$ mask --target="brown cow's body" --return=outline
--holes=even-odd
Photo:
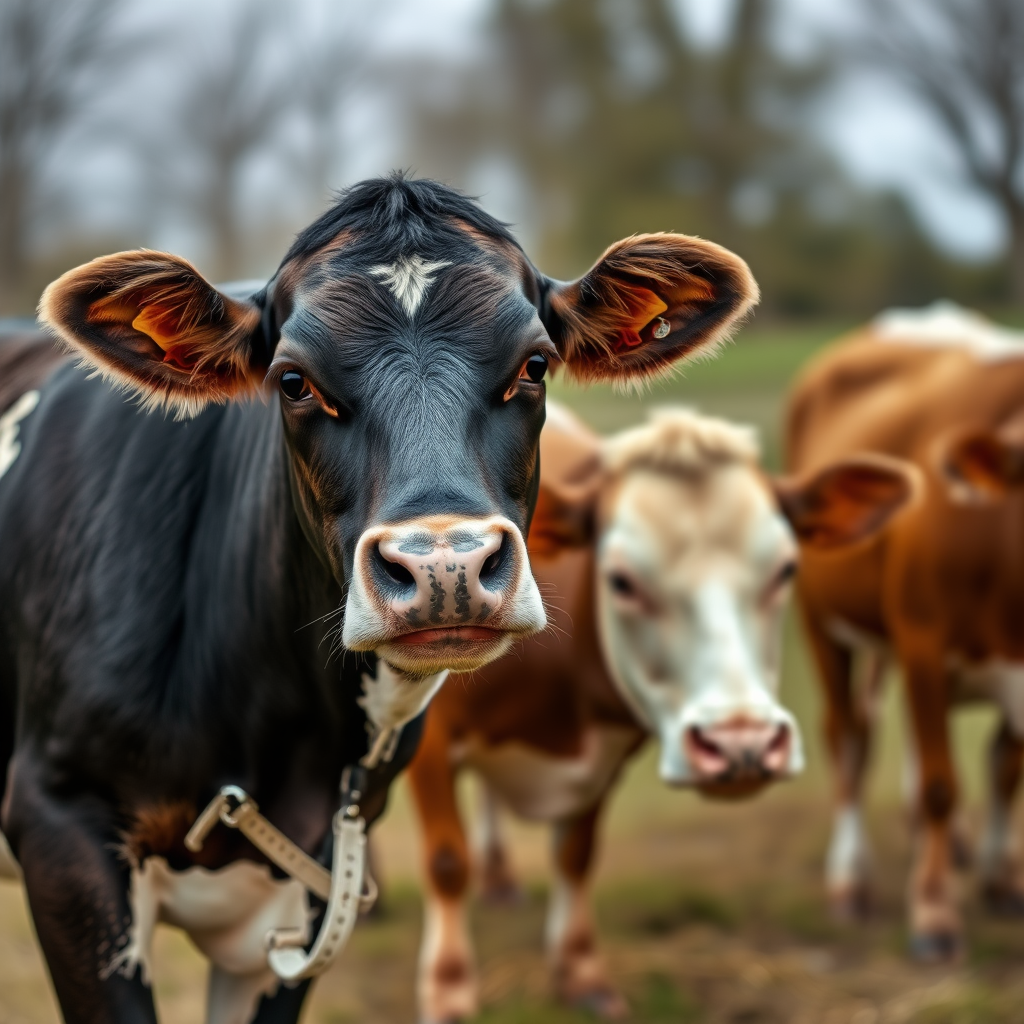
[[[827,735],[837,774],[839,815],[828,866],[832,897],[844,911],[858,910],[866,893],[866,852],[857,809],[871,730],[870,696],[890,651],[902,665],[919,770],[918,801],[923,824],[910,891],[910,924],[915,951],[924,958],[949,957],[958,947],[961,925],[952,889],[950,820],[958,797],[947,722],[949,705],[965,699],[993,699],[1003,710],[1003,722],[994,741],[992,769],[993,815],[981,853],[985,893],[1003,908],[1022,907],[1007,835],[1010,801],[1019,781],[1024,733],[1024,492],[983,501],[952,468],[949,455],[960,437],[1011,437],[1024,422],[1024,347],[963,313],[933,310],[914,317],[886,318],[827,351],[806,371],[794,390],[789,410],[788,465],[792,471],[808,472],[833,459],[868,450],[909,459],[924,472],[922,498],[873,542],[852,551],[807,556],[802,565],[798,588],[828,704]],[[854,684],[854,654],[869,654],[868,701]]]
[[[421,1016],[425,1021],[460,1020],[476,1012],[476,994],[464,905],[471,864],[455,798],[455,774],[471,767],[518,816],[555,825],[555,882],[546,937],[559,996],[608,1016],[619,1016],[626,1007],[608,981],[597,952],[587,890],[597,818],[619,772],[651,733],[660,741],[659,773],[668,784],[696,786],[710,795],[744,795],[801,769],[802,757],[797,723],[777,701],[780,624],[797,548],[786,517],[798,531],[824,530],[833,544],[875,528],[877,510],[888,516],[909,494],[905,473],[877,464],[834,467],[811,484],[773,484],[757,469],[755,440],[747,429],[682,411],[660,413],[648,424],[603,442],[551,404],[542,439],[542,486],[529,541],[532,566],[548,607],[552,628],[481,672],[451,680],[434,700],[410,777],[424,832],[428,903],[420,982]],[[854,502],[834,501],[852,479],[861,489]],[[500,857],[489,866],[500,877]],[[842,523],[829,513],[841,507]]]

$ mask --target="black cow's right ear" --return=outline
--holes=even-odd
[[[885,528],[896,514],[913,500],[920,490],[920,473],[916,466],[906,461],[872,453],[844,459],[801,478],[775,478],[771,483],[781,510],[789,522],[801,545],[820,550],[836,549],[864,541],[876,535]]]
[[[572,283],[548,282],[541,316],[570,374],[582,380],[642,379],[657,373],[678,360],[712,349],[728,337],[759,299],[758,287],[745,262],[725,248],[699,238],[676,234],[658,233],[633,236],[611,246],[585,276]]]
[[[1024,440],[995,431],[983,429],[963,432],[941,440],[937,446],[936,461],[950,497],[955,501],[966,503],[977,503],[1003,499],[1012,489],[1024,486]]]
[[[262,310],[256,301],[237,301],[214,288],[185,260],[169,254],[140,250],[103,257],[67,272],[44,291],[39,308],[40,319],[108,378],[141,396],[147,406],[172,408],[180,416],[194,416],[210,402],[222,402],[260,386],[266,370],[255,353],[264,351],[256,342],[262,329]]]

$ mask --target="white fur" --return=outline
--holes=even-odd
[[[38,405],[41,393],[35,389],[22,395],[0,418],[0,479],[9,470],[21,452],[21,445],[18,439],[20,424]]]
[[[826,879],[831,890],[842,890],[853,887],[867,878],[870,862],[870,854],[863,823],[860,807],[854,804],[840,807],[836,814],[826,864]]]
[[[131,976],[140,968],[145,983],[150,983],[153,932],[160,921],[181,928],[211,963],[211,981],[208,996],[207,1024],[249,1024],[261,995],[275,993],[279,981],[267,965],[266,935],[277,928],[308,929],[310,910],[305,889],[297,880],[275,880],[266,866],[243,860],[214,872],[196,866],[181,872],[172,871],[163,858],[150,857],[132,871],[130,892],[131,924],[109,960],[104,973]]]
[[[780,598],[765,604],[761,596],[780,565],[795,557],[796,545],[787,523],[777,512],[753,465],[742,463],[714,471],[718,483],[709,482],[699,501],[670,475],[635,469],[624,479],[598,550],[598,611],[605,662],[622,695],[640,719],[660,740],[659,772],[663,780],[675,785],[696,782],[683,739],[691,726],[710,727],[741,717],[786,727],[790,734],[787,774],[802,771],[803,755],[798,724],[777,698],[783,602]],[[657,603],[657,612],[626,610],[607,582],[615,571],[627,571]],[[678,515],[653,523],[650,510],[659,506],[678,510]]]
[[[922,309],[893,309],[880,314],[871,325],[875,334],[881,340],[935,347],[959,347],[971,352],[980,362],[993,362],[1024,357],[1024,333],[997,325],[980,314],[948,301],[940,301]]]
[[[429,287],[433,283],[437,271],[449,265],[451,261],[428,261],[417,255],[401,258],[392,264],[372,266],[369,272],[380,279],[387,285],[410,318],[414,315]]]
[[[412,676],[395,669],[382,659],[378,659],[376,678],[364,673],[362,677],[363,695],[357,699],[373,726],[371,750],[364,762],[371,768],[380,760],[391,761],[399,730],[418,716],[442,686],[448,675],[447,670],[424,677]]]
[[[549,755],[515,741],[494,746],[485,746],[472,740],[455,755],[458,760],[479,772],[507,805],[519,816],[529,820],[555,822],[574,816],[589,808],[605,791],[624,761],[626,752],[638,737],[635,730],[619,727],[591,727],[583,733],[580,752],[574,757]]]

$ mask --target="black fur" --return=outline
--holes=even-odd
[[[68,363],[46,380],[40,405],[21,425],[21,454],[0,482],[0,760],[5,794],[0,823],[23,867],[31,908],[67,1021],[152,1020],[152,1000],[138,979],[99,975],[126,937],[128,865],[117,849],[146,808],[180,805],[200,810],[223,783],[237,783],[253,795],[269,818],[311,853],[322,849],[343,768],[366,750],[366,722],[354,699],[374,660],[335,649],[356,539],[371,524],[433,513],[504,514],[525,533],[536,495],[543,388],[527,388],[507,403],[502,396],[531,352],[551,346],[534,306],[538,284],[521,280],[526,261],[505,229],[462,196],[437,184],[394,177],[358,185],[297,239],[271,285],[252,300],[268,309],[253,343],[254,360],[284,352],[340,412],[334,419],[315,404],[295,408],[279,395],[210,407],[189,422],[147,412]],[[368,268],[412,253],[447,262],[412,322]],[[389,783],[413,754],[421,723],[408,726],[394,762],[372,773],[363,811],[371,821],[383,810]],[[210,867],[257,855],[240,836],[219,826],[207,845]],[[292,992],[262,1005],[267,1019],[296,1020],[302,999]],[[481,247],[456,219],[493,239],[508,257]],[[165,854],[175,867],[191,860],[177,844]],[[337,249],[329,245],[346,228],[353,236]]]

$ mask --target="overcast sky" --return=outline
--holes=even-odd
[[[1001,224],[987,203],[958,185],[953,159],[939,132],[916,105],[892,83],[864,78],[844,84],[820,106],[821,132],[855,180],[869,186],[896,186],[908,196],[933,237],[947,250],[961,256],[980,258],[992,255],[1002,243]],[[340,9],[371,26],[366,45],[399,62],[406,54],[427,53],[457,61],[473,56],[491,0],[280,0],[288,3],[288,17],[308,19],[313,31],[320,17]],[[376,93],[368,92],[351,104],[344,128],[346,161],[338,185],[389,169],[401,159],[399,141]],[[135,17],[186,28],[182,44],[190,50],[216,44],[218,19],[247,0],[129,0]],[[118,207],[128,206],[125,160],[98,150],[90,166],[76,164],[78,196],[87,220],[116,225]],[[839,31],[850,18],[854,0],[781,0],[780,44],[796,54],[806,51],[820,32]],[[712,47],[727,27],[733,0],[678,0],[681,16],[698,39]],[[487,182],[485,202],[497,215],[515,218],[514,182],[497,177]],[[189,254],[192,247],[186,227],[170,223],[154,227],[156,244]],[[150,68],[149,86],[157,96],[167,68]],[[264,185],[265,201],[285,203],[279,187]],[[593,0],[597,3],[624,3],[630,0]]]
[[[869,186],[895,186],[906,194],[937,242],[956,255],[979,258],[992,255],[1004,241],[997,212],[979,196],[965,191],[957,178],[955,161],[940,133],[919,107],[891,82],[862,78],[849,82],[824,104],[820,112],[822,133],[855,180]],[[390,0],[399,9],[392,12],[389,46],[399,49],[428,49],[460,56],[470,48],[487,9],[489,0]],[[782,0],[781,42],[796,53],[805,51],[819,32],[836,32],[852,21],[851,0]],[[712,47],[726,29],[734,0],[678,0],[682,16],[695,36]]]

